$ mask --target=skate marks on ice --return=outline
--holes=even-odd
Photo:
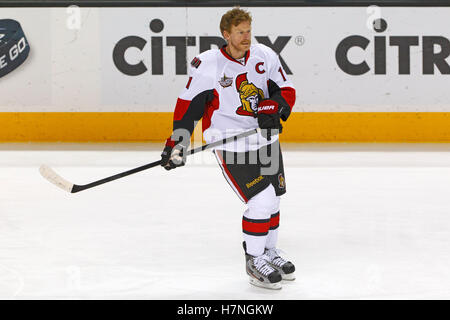
[[[24,287],[24,279],[22,275],[18,271],[4,265],[0,264],[0,299],[15,299],[22,291]]]
[[[0,298],[40,298],[233,299],[287,299],[450,298],[450,253],[450,230],[448,186],[450,172],[448,154],[437,152],[366,152],[354,150],[339,152],[286,150],[284,155],[288,193],[282,199],[279,243],[295,264],[297,279],[292,283],[283,283],[283,289],[275,292],[254,287],[248,283],[241,244],[241,215],[245,209],[225,182],[215,164],[187,166],[168,173],[163,168],[156,168],[117,183],[105,185],[74,197],[57,189],[42,178],[37,169],[41,163],[48,163],[68,178],[81,182],[111,174],[159,158],[160,151],[122,151],[89,152],[64,150],[38,154],[38,161],[23,158],[25,151],[0,153],[0,161],[8,161],[9,165],[0,165],[0,177],[9,183],[0,190],[0,237],[2,241],[0,268]],[[176,201],[165,201],[175,185],[179,196]]]

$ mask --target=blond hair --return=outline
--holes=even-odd
[[[236,26],[243,22],[247,21],[250,23],[252,22],[252,18],[250,13],[249,12],[242,9],[238,6],[237,6],[225,13],[222,17],[220,23],[220,29],[222,36],[224,31],[231,32],[231,27],[232,25]]]

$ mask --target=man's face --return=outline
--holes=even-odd
[[[224,37],[227,41],[230,46],[234,47],[236,50],[245,52],[245,51],[249,50],[251,43],[251,25],[249,21],[245,21],[240,23],[240,24],[236,26],[232,25],[230,32],[224,30]]]
[[[258,95],[255,94],[255,95],[247,97],[246,101],[247,100],[250,104],[250,108],[251,106],[252,111],[256,112],[257,111],[258,101]]]

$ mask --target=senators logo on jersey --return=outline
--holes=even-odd
[[[257,112],[258,104],[261,99],[264,99],[264,95],[263,90],[257,87],[252,83],[249,83],[247,77],[247,73],[243,73],[236,77],[236,89],[240,95],[241,104],[236,111],[237,115],[250,116],[256,116]]]

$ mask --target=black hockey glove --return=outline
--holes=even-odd
[[[286,103],[285,103],[280,104],[279,102],[279,108],[278,112],[280,116],[280,117],[283,121],[287,121],[288,117],[290,116],[291,110],[290,106]]]
[[[170,170],[180,166],[184,166],[186,161],[186,152],[185,154],[186,148],[181,144],[177,144],[169,138],[166,142],[165,147],[161,155],[161,164],[166,170]]]
[[[272,132],[270,132],[274,129],[279,130],[278,134],[282,132],[282,126],[280,120],[280,115],[278,105],[276,101],[269,99],[264,99],[259,102],[257,115],[258,125],[262,129],[261,133],[263,137],[270,141]]]
[[[287,120],[291,113],[291,108],[283,96],[282,96],[280,91],[276,91],[275,93],[274,91],[270,97],[271,100],[273,100],[278,103],[278,112],[280,116],[280,117],[283,121],[287,121]]]

